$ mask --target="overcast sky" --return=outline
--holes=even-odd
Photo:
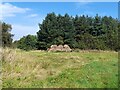
[[[56,2],[22,2],[8,2],[10,3],[5,2],[0,4],[0,8],[2,8],[2,11],[0,11],[0,19],[5,22],[11,24],[13,29],[12,28],[12,33],[15,34],[14,39],[15,40],[17,40],[26,35],[31,34],[35,35],[38,30],[39,30],[38,23],[42,23],[42,21],[48,13],[55,12],[56,14],[60,14],[64,15],[66,13],[73,16],[78,15],[83,15],[96,16],[94,15],[99,14],[101,16],[106,16],[104,15],[111,16],[114,18],[118,18],[118,3],[116,2],[98,2],[94,3],[82,2],[60,2],[62,3]]]

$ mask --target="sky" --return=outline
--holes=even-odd
[[[72,16],[81,15],[88,15],[93,17],[97,14],[101,16],[106,16],[104,15],[111,16],[114,18],[118,18],[118,3],[116,2],[3,2],[5,3],[1,3],[0,6],[1,10],[0,11],[0,20],[1,20],[7,23],[12,25],[12,29],[11,33],[15,34],[14,35],[13,39],[15,40],[19,40],[20,38],[29,34],[36,35],[36,31],[37,33],[39,30],[38,23],[42,23],[43,20],[48,13],[55,12],[55,14],[60,14],[65,15],[63,14],[67,13]]]

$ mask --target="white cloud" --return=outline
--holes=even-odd
[[[0,8],[2,11],[0,13],[0,18],[2,19],[3,18],[16,16],[16,14],[23,13],[25,13],[31,9],[27,8],[23,8],[15,6],[9,3],[2,3],[0,4]]]
[[[36,35],[36,33],[39,29],[38,25],[33,25],[35,26],[30,25],[32,26],[18,24],[12,24],[12,32],[14,35],[13,39],[15,40],[19,40],[20,38],[29,34]]]
[[[37,17],[39,15],[37,14],[32,14],[28,15],[28,17],[33,18],[33,17]]]

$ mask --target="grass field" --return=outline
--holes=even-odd
[[[5,49],[4,52],[3,56],[2,69],[3,75],[2,73],[3,85],[1,85],[5,88],[11,87],[18,88],[117,88],[118,86],[118,53],[113,51],[89,51],[69,52],[57,52],[37,51],[28,51],[30,52],[23,51],[16,49],[17,50],[9,49]]]

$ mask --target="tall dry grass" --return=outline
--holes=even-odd
[[[49,77],[53,77],[57,76],[65,70],[68,69],[78,69],[85,65],[90,64],[94,62],[102,61],[105,62],[116,59],[117,55],[117,54],[112,52],[96,51],[90,51],[84,50],[77,52],[56,52],[38,51],[37,50],[31,51],[28,52],[17,49],[16,49],[4,48],[1,53],[2,55],[1,59],[2,63],[2,75],[3,87],[14,87],[15,89],[15,85],[17,87],[21,87],[30,86],[29,84],[34,82],[45,80]],[[46,80],[44,84],[43,82],[43,87],[46,87]]]
[[[2,48],[0,46],[0,90],[2,89]]]
[[[36,52],[32,51],[30,51],[28,52],[17,49],[14,49],[6,48],[2,50],[2,75],[3,83],[7,83],[3,81],[10,80],[12,80],[20,78],[20,79],[24,79],[20,81],[19,85],[24,84],[22,83],[27,83],[28,81],[36,79],[41,80],[46,78],[47,76],[55,74],[57,70],[56,71],[52,69],[50,69],[48,68],[49,64],[49,62],[41,60],[44,58],[42,57],[38,57],[37,55],[35,56],[31,54]],[[45,54],[47,52],[39,51],[40,55],[41,53]]]

